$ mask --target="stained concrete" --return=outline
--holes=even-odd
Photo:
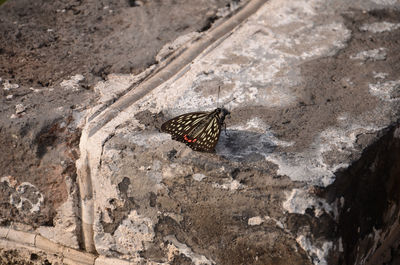
[[[79,221],[70,219],[73,224],[55,223],[50,231],[60,231],[67,227],[73,230],[69,243],[97,255],[127,260],[139,264],[379,264],[396,264],[399,242],[398,171],[399,135],[399,27],[398,4],[390,1],[273,1],[252,1],[203,33],[188,35],[168,45],[173,51],[159,68],[151,67],[139,75],[112,74],[93,88],[100,98],[75,120],[82,130],[79,142],[79,158],[76,165],[77,179],[69,182],[69,206],[57,209],[61,217],[72,209],[78,209]],[[222,105],[232,113],[214,154],[196,152],[158,131],[163,121],[186,112],[211,110]],[[51,235],[43,226],[34,230],[62,244],[62,236],[55,232]],[[32,186],[29,211],[36,210],[34,202],[40,202],[40,196]],[[8,177],[1,181],[10,190],[19,188]]]

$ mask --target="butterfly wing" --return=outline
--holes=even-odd
[[[184,135],[188,135],[192,129],[202,123],[202,120],[204,123],[204,119],[210,114],[207,112],[191,112],[193,113],[189,113],[178,116],[164,123],[161,127],[161,131],[168,133],[172,135],[172,139],[176,140],[183,139]]]
[[[192,141],[186,144],[190,146],[193,150],[197,151],[208,152],[213,152],[215,151],[215,147],[218,141],[221,129],[221,125],[219,121],[218,116],[214,115],[211,120],[207,121],[207,124],[204,124],[204,127],[193,136],[196,141]]]
[[[196,112],[184,114],[176,117],[166,122],[161,126],[161,130],[172,135],[172,139],[185,143],[195,151],[213,152],[218,140],[220,134],[221,124],[219,117],[215,111],[211,112]]]

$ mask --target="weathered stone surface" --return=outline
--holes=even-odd
[[[120,259],[115,259],[103,257],[100,257],[96,259],[94,264],[97,265],[130,265],[129,261],[124,261]]]
[[[272,1],[252,1],[231,18],[208,32],[187,36],[168,46],[175,50],[170,54],[164,48],[161,58],[168,54],[170,60],[137,76],[112,74],[108,80],[97,84],[95,90],[99,95],[98,104],[87,111],[80,141],[80,155],[77,166],[79,194],[73,178],[68,183],[68,198],[58,210],[56,228],[50,229],[40,228],[36,231],[56,242],[63,243],[60,239],[63,229],[69,230],[67,245],[101,254],[94,264],[112,264],[119,261],[134,264],[387,264],[395,265],[398,260],[400,210],[399,206],[400,142],[400,57],[398,42],[400,35],[399,3],[388,1]],[[211,110],[222,105],[231,112],[226,131],[222,132],[215,153],[197,153],[158,130],[167,119],[186,112]],[[11,178],[2,178],[0,186],[17,206],[29,200],[31,206],[23,209],[34,211],[42,196],[31,186],[23,188]],[[36,246],[58,246],[37,235]],[[31,187],[29,199],[21,199],[20,190],[26,190]],[[73,82],[65,83],[74,89]]]
[[[8,233],[9,233],[9,228],[5,227],[0,227],[0,238],[6,238]]]
[[[35,246],[41,249],[50,253],[63,253],[64,246],[57,244],[50,240],[46,238],[39,235],[35,237]]]
[[[9,177],[15,182],[13,187],[7,187],[5,192],[0,191],[0,221],[3,226],[16,221],[30,224],[36,228],[40,226],[52,227],[59,208],[66,202],[69,196],[64,178],[75,178],[75,161],[79,156],[79,152],[76,148],[80,136],[79,123],[87,108],[91,107],[97,96],[93,89],[96,83],[107,78],[108,74],[115,72],[128,74],[146,72],[157,63],[155,56],[162,46],[182,35],[197,31],[202,31],[210,27],[213,20],[229,13],[219,14],[220,9],[229,9],[229,0],[203,1],[201,5],[197,5],[197,1],[169,1],[163,2],[143,1],[129,1],[100,3],[96,0],[69,3],[59,0],[50,2],[42,1],[16,0],[2,4],[0,11],[0,178]],[[20,194],[14,192],[18,205],[12,205],[9,200],[10,193],[23,182],[30,183],[40,192],[44,199],[39,211],[31,212],[31,202],[22,195],[23,207],[18,207]]]
[[[62,205],[69,195],[69,191],[66,186],[66,178],[72,178],[74,182],[76,178],[75,167],[75,161],[78,156],[78,152],[76,144],[80,135],[79,130],[77,131],[75,121],[71,116],[68,124],[59,120],[51,124],[47,124],[48,120],[39,126],[40,132],[29,132],[33,135],[24,136],[27,132],[21,131],[12,135],[8,135],[6,130],[2,130],[3,152],[0,168],[2,176],[0,179],[0,187],[1,191],[0,200],[3,206],[0,209],[0,217],[3,224],[9,224],[14,221],[28,224],[35,228],[44,225],[49,226],[53,225],[53,218],[57,215],[56,210]]]
[[[32,247],[15,242],[11,241],[7,241],[0,239],[0,264],[15,264],[28,265],[59,264],[63,264],[63,260],[61,256],[56,255],[52,253],[48,253],[44,252],[40,249]]]
[[[63,262],[67,264],[84,264],[93,265],[95,262],[95,256],[88,253],[86,253],[69,248],[64,248],[62,253],[63,255]],[[69,260],[69,262],[66,262],[66,260]]]
[[[13,241],[20,243],[25,244],[32,246],[36,245],[35,244],[35,237],[37,237],[33,234],[21,231],[15,230],[10,230],[7,234],[7,239]]]
[[[310,1],[306,2],[270,1],[262,6],[259,10],[220,43],[200,56],[186,69],[121,111],[116,117],[94,131],[90,125],[86,127],[81,147],[88,155],[93,181],[94,199],[95,247],[101,254],[153,262],[171,262],[183,255],[196,264],[305,264],[309,263],[320,264],[361,264],[373,254],[374,248],[364,247],[364,252],[353,253],[363,245],[370,246],[374,240],[367,244],[363,238],[374,233],[378,223],[362,224],[362,220],[346,217],[346,213],[364,218],[370,215],[360,205],[352,210],[345,206],[356,203],[338,187],[338,182],[354,193],[354,177],[348,173],[356,162],[362,161],[366,150],[399,119],[397,94],[399,75],[393,68],[398,60],[397,47],[393,41],[399,33],[393,24],[372,24],[387,22],[384,15],[394,20],[389,11],[378,11],[384,14],[376,17],[373,4]],[[198,153],[158,132],[162,121],[182,113],[215,108],[218,103],[231,111],[226,134],[222,133],[215,154]],[[380,215],[389,214],[391,220],[397,220],[397,206],[389,213],[382,204]],[[361,224],[365,228],[363,237],[359,238],[353,229]],[[221,86],[221,94],[217,100],[217,87]],[[387,221],[384,230],[391,231]],[[384,166],[390,168],[395,159]],[[385,34],[382,38],[372,34]],[[92,124],[101,121],[94,118]]]
[[[95,0],[74,3],[18,0],[5,2],[0,9],[0,126],[0,225],[5,226],[17,226],[26,231],[33,230],[57,243],[75,248],[82,248],[86,237],[93,238],[92,234],[82,236],[81,230],[89,225],[80,221],[88,219],[86,212],[81,213],[79,191],[83,186],[77,187],[75,162],[79,155],[78,145],[82,123],[86,110],[91,108],[99,92],[92,89],[97,82],[107,79],[107,75],[112,72],[132,74],[143,73],[131,77],[127,87],[142,80],[155,68],[155,64],[165,62],[171,50],[163,53],[163,57],[154,58],[162,46],[183,34],[207,30],[215,19],[229,15],[233,10],[241,5],[228,0],[204,1],[199,6],[196,1],[171,1],[161,2],[145,1],[99,2]],[[101,90],[109,96],[105,101],[109,104],[127,91]]]
[[[57,213],[53,221],[55,226],[43,226],[39,227],[36,231],[43,236],[53,241],[66,246],[78,249],[81,235],[81,223],[78,217],[80,214],[79,209],[78,190],[76,182],[71,178],[67,176],[65,179],[65,181],[69,195],[67,201],[58,208]]]

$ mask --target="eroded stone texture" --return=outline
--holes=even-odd
[[[57,256],[38,251],[32,251],[21,249],[12,249],[12,250],[0,248],[0,264],[7,264],[30,265],[39,265],[62,264],[62,257]]]
[[[146,76],[111,75],[94,88],[100,97],[98,105],[89,110],[80,145],[81,157],[77,163],[82,197],[78,199],[73,177],[67,179],[68,201],[65,196],[55,219],[60,222],[54,229],[38,228],[38,232],[59,243],[63,227],[79,237],[69,236],[68,245],[82,247],[105,256],[129,260],[133,263],[185,264],[376,264],[383,262],[394,265],[398,259],[399,209],[398,204],[399,102],[399,13],[393,9],[380,9],[379,4],[392,5],[390,1],[357,2],[337,1],[278,1],[270,0],[244,22],[174,76],[130,104],[111,110],[117,113],[104,123],[101,119],[111,103]],[[185,112],[210,110],[222,105],[231,111],[231,118],[226,120],[227,129],[222,132],[215,153],[198,153],[158,131],[163,121]],[[43,192],[35,185],[6,177],[0,183],[3,204],[34,215],[45,202]],[[38,156],[46,161],[46,157],[58,143],[60,127],[56,124],[40,132],[36,138]],[[82,208],[81,218],[85,239],[80,241],[74,209]],[[81,76],[75,76],[62,85],[67,89],[76,90]],[[13,115],[23,115],[27,108],[18,104]],[[184,38],[169,47],[179,47]],[[195,34],[190,41],[207,35]]]
[[[216,18],[227,16],[240,5],[226,1],[207,1],[199,5],[186,1],[155,2],[151,1],[126,1],[115,3],[108,1],[91,1],[68,3],[57,1],[50,3],[43,1],[34,2],[20,0],[8,1],[1,6],[0,25],[1,36],[0,47],[0,219],[0,225],[14,226],[24,230],[32,230],[58,243],[75,248],[82,247],[81,220],[79,189],[76,179],[75,160],[80,156],[78,148],[81,122],[86,110],[101,102],[96,102],[97,93],[108,94],[104,101],[111,102],[127,91],[92,90],[95,84],[112,72],[143,73],[130,80],[129,85],[143,79],[155,66],[149,66],[167,58],[169,53],[164,51],[161,57],[154,58],[163,45],[181,35],[195,31],[207,30]]]
[[[178,245],[182,245],[189,249],[191,254],[187,254],[192,258],[208,260],[209,264],[239,264],[248,261],[264,264],[272,263],[283,264],[289,259],[291,264],[304,264],[308,263],[305,253],[296,249],[295,239],[286,239],[286,231],[271,221],[252,227],[248,225],[249,219],[255,216],[266,216],[277,220],[283,218],[282,212],[276,203],[284,198],[282,190],[293,185],[287,178],[276,176],[276,166],[272,165],[265,167],[264,163],[254,163],[250,165],[221,158],[216,155],[197,153],[178,143],[157,146],[150,144],[150,149],[131,142],[130,140],[144,131],[130,131],[126,127],[119,136],[111,138],[104,147],[103,162],[105,166],[102,170],[102,174],[111,176],[111,184],[118,188],[121,198],[111,200],[102,217],[104,229],[112,225],[115,229],[106,231],[98,237],[105,237],[113,234],[116,242],[101,250],[114,255],[112,245],[120,253],[132,254],[140,250],[142,256],[149,260],[167,261],[171,259],[165,249],[165,243],[170,242],[178,248],[178,254],[185,254]],[[127,221],[133,226],[128,230],[136,236],[123,236],[119,230],[126,226]],[[171,242],[170,236],[176,237],[175,242]],[[122,236],[132,242],[123,242]],[[202,179],[196,178],[199,174],[204,175]]]
[[[318,1],[300,2],[270,1],[216,47],[196,59],[190,67],[130,106],[92,138],[102,143],[101,153],[98,149],[90,163],[101,165],[94,172],[100,183],[94,183],[96,192],[95,239],[96,248],[102,254],[147,261],[172,262],[184,256],[196,264],[310,264],[352,264],[357,246],[369,245],[359,240],[353,229],[360,220],[370,244],[376,243],[376,222],[364,223],[369,211],[348,211],[346,205],[354,203],[348,196],[357,194],[347,182],[348,195],[337,187],[341,174],[363,159],[365,149],[373,143],[385,129],[398,119],[397,81],[398,47],[393,40],[397,38],[398,28],[385,24],[371,33],[384,35],[381,39],[370,34],[368,25],[389,19],[391,23],[397,23],[394,13],[382,11],[361,12],[342,2],[328,3]],[[222,132],[215,154],[198,153],[160,133],[157,128],[167,119],[185,112],[214,109],[217,104],[223,105],[231,111],[231,119],[227,120],[227,133]],[[126,227],[135,235],[134,239],[118,239]],[[373,248],[364,247],[364,251],[372,253],[359,256],[358,262],[372,255]],[[344,212],[357,215],[360,219],[345,216]],[[390,215],[396,221],[396,207]],[[217,100],[217,87],[221,85],[221,92]],[[139,237],[142,244],[136,244]]]
[[[40,131],[30,135],[23,141],[23,131],[15,134],[13,142],[7,142],[8,136],[4,135],[3,141],[5,147],[1,164],[2,184],[4,191],[0,195],[2,203],[0,214],[3,223],[7,224],[13,221],[22,222],[37,227],[41,225],[52,225],[57,208],[66,200],[68,193],[65,182],[65,177],[73,178],[74,182],[76,178],[75,167],[75,161],[79,154],[77,148],[77,144],[80,134],[72,124],[73,120],[71,116],[70,123],[65,123],[60,120],[43,127]],[[17,145],[23,149],[24,149],[29,141],[32,147],[23,151],[15,149]]]

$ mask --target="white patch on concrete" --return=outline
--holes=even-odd
[[[346,46],[345,40],[349,39],[351,35],[351,31],[346,28],[342,23],[333,23],[317,26],[313,25],[308,29],[317,34],[304,34],[302,41],[306,42],[306,47],[309,45],[313,46],[311,51],[304,51],[302,55],[301,54],[302,59],[308,59],[318,57],[324,54],[329,55],[333,55],[339,50]]]
[[[244,188],[244,185],[240,184],[240,182],[236,180],[225,180],[223,184],[214,183],[213,182],[212,187],[222,189],[233,191],[239,190]]]
[[[326,265],[328,264],[326,260],[327,255],[328,255],[330,250],[333,246],[332,242],[324,242],[322,246],[323,247],[317,247],[313,245],[309,239],[302,235],[301,235],[296,238],[297,243],[306,251],[315,265]]]
[[[235,126],[239,129],[248,131],[252,131],[262,133],[266,132],[264,131],[270,126],[268,126],[258,117],[254,117],[247,121],[247,123],[243,126]],[[233,128],[235,128],[234,126]]]
[[[124,254],[128,255],[133,254],[137,254],[137,252],[145,250],[147,243],[152,242],[155,235],[153,227],[153,222],[149,218],[141,216],[134,209],[125,220],[122,222],[114,233],[113,239],[115,240],[115,246],[117,251]]]
[[[343,85],[344,86],[351,88],[353,85],[354,87],[354,82],[350,79],[352,78],[346,77],[342,79],[341,82]]]
[[[398,0],[372,0],[374,3],[382,5],[396,5],[394,4],[398,3]]]
[[[374,22],[376,23],[367,24],[363,24],[360,28],[360,30],[365,31],[369,31],[373,33],[380,33],[388,31],[392,31],[397,29],[400,28],[400,23],[381,22]],[[397,0],[393,0],[395,1]]]
[[[9,185],[7,186],[11,186],[10,179],[8,176],[5,176],[0,178],[0,182],[5,182]]]
[[[32,213],[36,213],[40,211],[40,208],[44,201],[44,197],[42,193],[37,189],[37,187],[28,182],[24,182],[22,183],[16,187],[16,193],[12,193],[10,196],[9,200],[11,205],[15,206],[17,209],[22,210],[23,205],[27,203],[31,206],[30,212]],[[31,194],[25,195],[25,193],[28,189]],[[32,201],[32,197],[34,197],[36,201]]]
[[[197,174],[192,175],[192,178],[195,180],[200,182],[201,181],[208,176],[205,175],[200,173],[195,173]]]
[[[252,132],[264,134],[268,135],[271,139],[272,140],[279,142],[280,142],[284,145],[289,144],[291,143],[281,141],[274,137],[272,133],[269,129],[270,127],[266,124],[258,117],[254,117],[250,119],[245,123],[239,123],[229,127],[230,130],[234,130]]]
[[[73,76],[68,80],[65,80],[60,83],[60,87],[61,86],[66,89],[71,90],[75,90],[75,91],[79,89],[79,83],[84,80],[84,76],[80,74],[77,74]]]
[[[36,89],[32,87],[29,88],[29,89],[34,92],[37,93],[41,91],[40,89]]]
[[[26,107],[22,104],[17,104],[15,107],[15,114],[19,114],[25,111],[26,109]]]
[[[232,15],[234,11],[245,4],[245,2],[239,1],[231,1],[228,5],[217,9],[216,17],[220,18],[228,16],[228,15]]]
[[[163,239],[170,242],[169,248],[169,258],[172,260],[174,254],[182,254],[191,259],[194,264],[197,265],[210,265],[215,264],[215,262],[211,260],[206,258],[204,255],[200,255],[196,253],[195,253],[186,245],[179,242],[173,235],[169,235]]]
[[[357,124],[357,121],[349,120],[344,116],[337,120],[341,123],[341,127],[336,127],[328,128],[319,134],[309,148],[302,152],[296,153],[273,153],[265,159],[280,166],[277,173],[280,175],[285,175],[296,181],[306,182],[312,185],[325,187],[331,184],[336,179],[334,174],[338,169],[348,167],[347,160],[342,161],[335,161],[335,164],[327,164],[324,159],[324,153],[335,151],[344,155],[351,155],[354,151],[354,145],[357,135],[368,132],[374,132],[381,128],[367,125]]]
[[[260,217],[261,216],[258,216],[250,218],[248,220],[248,225],[255,226],[255,225],[259,225],[263,223],[265,221],[264,218]]]
[[[162,212],[163,216],[167,216],[171,218],[177,222],[177,223],[181,223],[184,219],[183,216],[172,212],[163,212],[163,214]]]
[[[3,88],[6,92],[7,91],[14,89],[19,88],[19,85],[17,84],[13,84],[9,82],[11,81],[7,80],[3,82]]]
[[[7,95],[6,98],[7,100],[11,100],[13,97],[12,93],[11,95]]]
[[[400,98],[400,80],[396,80],[394,81],[390,81],[382,82],[384,83],[379,82],[375,84],[369,84],[369,87],[371,94],[380,98],[383,100],[388,101],[399,100]]]
[[[373,77],[376,79],[384,79],[390,74],[382,72],[377,72],[373,71]]]
[[[334,179],[334,175],[332,171],[328,169],[327,165],[322,162],[322,157],[314,153],[310,152],[304,152],[299,154],[274,154],[267,158],[267,161],[273,162],[279,166],[278,173],[280,175],[284,175],[289,176],[292,180],[297,181],[306,181],[312,184],[325,187],[333,183]]]
[[[349,56],[351,57],[349,58],[355,60],[370,61],[376,61],[385,60],[387,56],[386,49],[387,48],[377,48],[379,49],[375,49],[358,52],[357,54]]]
[[[248,219],[248,225],[254,226],[256,225],[260,225],[265,222],[271,222],[275,223],[276,227],[280,228],[281,229],[285,229],[284,226],[281,221],[278,220],[274,218],[267,216],[262,217],[260,216],[256,216]]]
[[[309,194],[308,192],[301,189],[293,189],[291,192],[286,194],[287,199],[283,203],[283,208],[290,213],[305,214],[307,209],[313,209],[316,217],[320,217],[323,213],[327,213],[333,215],[334,212],[332,206],[324,200],[320,198],[315,197]]]

